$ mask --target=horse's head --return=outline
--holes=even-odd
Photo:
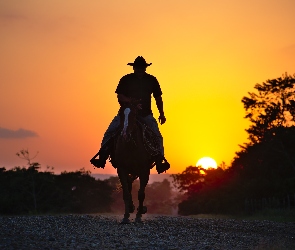
[[[122,129],[121,134],[125,139],[129,137],[136,126],[136,119],[137,113],[140,108],[140,101],[138,100],[132,100],[130,103],[126,104],[122,107],[120,115],[121,119],[121,125]]]

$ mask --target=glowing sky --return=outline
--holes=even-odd
[[[187,166],[196,164],[197,160],[204,156],[210,156],[219,164],[224,161],[229,165],[239,147],[248,138],[245,130],[248,126],[241,100],[249,91],[253,91],[256,83],[279,77],[284,73],[295,74],[295,0],[249,0],[245,1],[227,0],[94,0],[27,0],[1,1],[0,6],[0,165],[8,168],[25,165],[25,161],[18,158],[15,153],[22,149],[28,149],[32,155],[39,152],[35,160],[46,166],[53,166],[56,172],[77,170],[83,167],[95,173],[116,173],[110,164],[103,170],[94,170],[89,163],[90,158],[98,151],[103,134],[118,109],[115,90],[119,80],[123,75],[132,72],[132,67],[125,65],[141,55],[154,64],[148,68],[148,73],[155,75],[161,84],[167,123],[160,127],[164,140],[166,156],[172,166],[168,173],[182,172]],[[154,113],[158,118],[158,112],[153,101]]]

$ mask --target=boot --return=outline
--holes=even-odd
[[[99,151],[90,161],[91,164],[98,168],[104,168],[107,160],[109,157],[111,153],[113,146],[113,138],[110,138],[101,148]],[[99,159],[95,159],[97,155],[99,155]]]
[[[167,160],[166,160],[164,156],[160,155],[157,155],[155,161],[156,169],[158,173],[159,174],[160,174],[167,171],[170,167],[170,165]]]
[[[104,168],[106,163],[106,159],[107,160],[109,156],[109,152],[107,150],[101,149],[100,150],[98,154],[99,155],[99,159],[94,159],[93,157],[90,161],[91,164],[98,168]]]

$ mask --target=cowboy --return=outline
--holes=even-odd
[[[121,78],[115,92],[117,95],[118,101],[122,109],[122,105],[130,102],[135,99],[140,101],[138,114],[145,123],[149,126],[159,139],[161,153],[156,157],[155,162],[158,174],[167,170],[167,165],[163,164],[164,157],[163,138],[161,134],[156,120],[153,116],[151,108],[151,94],[155,98],[156,104],[160,115],[158,119],[161,125],[165,123],[166,119],[163,108],[162,92],[158,80],[153,76],[146,73],[146,68],[152,64],[152,63],[147,64],[145,59],[141,56],[138,56],[133,63],[128,63],[127,65],[133,66],[134,73],[127,74]],[[89,161],[96,167],[103,169],[110,154],[110,149],[111,145],[108,143],[120,125],[120,119],[119,115],[116,115],[110,124],[104,135],[101,145],[101,148],[96,156]],[[99,154],[99,160],[94,158]]]

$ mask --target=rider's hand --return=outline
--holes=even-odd
[[[163,113],[162,115],[160,115],[158,119],[161,125],[165,123],[166,122],[166,118]]]
[[[142,109],[142,104],[140,103],[138,104],[137,105],[137,109],[140,110]]]

